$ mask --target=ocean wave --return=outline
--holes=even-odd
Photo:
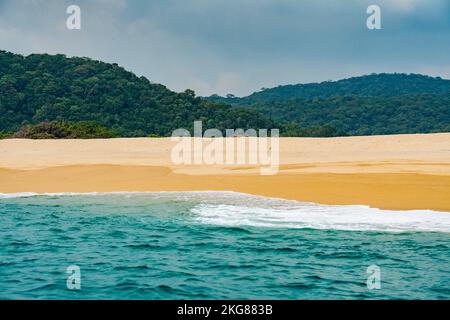
[[[446,212],[440,212],[429,210],[418,210],[402,211],[384,210],[357,205],[341,205],[337,206],[308,204],[298,203],[289,207],[260,207],[236,205],[224,205],[200,204],[190,210],[196,215],[196,220],[202,223],[224,226],[243,226],[277,228],[298,228],[327,229],[347,231],[409,232],[450,232],[450,214]]]
[[[85,196],[121,196],[128,198],[140,197],[150,200],[146,205],[152,205],[152,200],[164,199],[169,202],[176,201],[184,201],[192,203],[190,210],[193,220],[201,223],[226,227],[242,227],[246,226],[276,228],[300,228],[323,229],[350,231],[408,232],[443,232],[450,233],[450,213],[430,210],[409,210],[405,211],[383,210],[361,205],[325,205],[266,197],[228,191],[204,191],[170,192],[163,191],[159,192],[113,192],[67,193],[34,193],[30,192],[16,193],[0,193],[0,199],[8,199],[34,197],[62,197]],[[132,206],[133,202],[128,203]]]

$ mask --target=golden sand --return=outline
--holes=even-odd
[[[213,190],[233,191],[326,204],[358,204],[387,209],[429,209],[450,211],[450,134],[416,135],[403,135],[335,138],[282,138],[280,144],[280,169],[278,174],[271,176],[261,176],[256,166],[208,166],[204,165],[176,166],[170,161],[170,152],[175,143],[167,139],[151,139],[147,138],[99,140],[0,140],[0,193],[24,192],[167,191]]]

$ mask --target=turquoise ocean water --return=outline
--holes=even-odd
[[[192,192],[188,193],[140,193],[35,195],[31,194],[0,194],[0,299],[450,299],[450,213],[427,211],[388,211],[359,206],[328,206],[259,197],[229,192]],[[67,266],[78,265],[81,271],[81,290],[69,290],[66,284]],[[371,265],[379,266],[381,273],[381,290],[369,290],[366,283],[368,277],[367,268]]]

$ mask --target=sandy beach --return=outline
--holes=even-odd
[[[167,138],[158,139],[152,138],[94,140],[0,140],[0,193],[35,192],[41,193],[70,192],[154,191],[175,191],[208,190],[233,191],[325,204],[357,204],[386,209],[427,209],[450,211],[450,133],[430,134],[329,138],[280,138],[280,166],[278,174],[270,176],[261,176],[256,165],[174,165],[171,160],[171,150],[176,143]]]

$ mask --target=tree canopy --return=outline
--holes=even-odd
[[[296,85],[281,86],[255,93],[247,97],[239,98],[226,98],[215,95],[206,99],[232,104],[240,108],[244,107],[261,113],[280,124],[284,136],[327,136],[417,133],[446,132],[450,131],[450,80],[414,74],[374,74],[366,76],[352,78],[338,81]]]
[[[450,94],[450,80],[418,74],[408,74],[396,73],[390,74],[382,73],[356,77],[335,81],[327,81],[319,83],[315,83],[288,85],[284,85],[271,88],[265,88],[246,97],[240,98],[235,97],[231,98],[223,97],[216,95],[209,97],[208,100],[217,101],[235,104],[251,104],[259,102],[282,101],[296,99],[303,99],[326,98],[351,95],[365,97],[388,97],[422,93],[427,93],[440,95]]]
[[[215,95],[208,98],[197,97],[191,89],[177,94],[160,84],[153,83],[144,77],[139,77],[117,65],[79,57],[69,58],[63,55],[34,54],[26,56],[0,51],[0,138],[13,136],[22,137],[65,138],[161,136],[170,136],[175,129],[184,128],[192,131],[194,121],[203,121],[203,129],[215,128],[219,129],[280,128],[283,136],[331,136],[442,132],[450,132],[450,80],[413,74],[376,74],[337,81],[283,86],[262,90],[242,99],[234,96],[222,97]]]
[[[241,108],[232,108],[226,104],[207,101],[196,96],[192,89],[181,93],[176,93],[159,84],[154,84],[144,77],[138,77],[115,64],[110,64],[85,58],[69,58],[63,55],[34,54],[26,56],[0,51],[0,132],[15,132],[23,126],[56,121],[63,121],[72,123],[89,121],[114,131],[120,136],[128,137],[145,136],[170,136],[174,129],[181,128],[192,130],[194,120],[202,120],[204,129],[213,128],[221,129],[232,128],[271,128],[275,125],[266,117],[254,111]]]

